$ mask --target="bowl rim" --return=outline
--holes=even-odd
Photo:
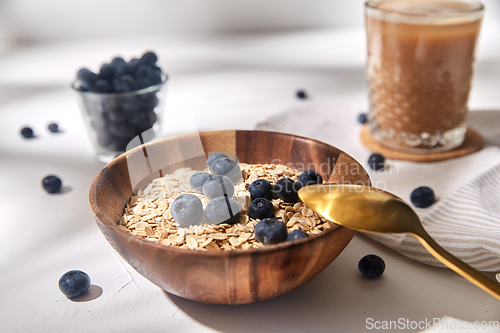
[[[266,245],[260,248],[227,250],[209,251],[186,249],[155,243],[133,235],[129,232],[119,228],[119,223],[115,224],[109,225],[100,218],[102,214],[98,212],[93,200],[96,192],[96,183],[98,178],[102,177],[105,171],[127,157],[127,153],[134,153],[139,150],[142,150],[144,146],[159,144],[162,142],[176,137],[187,136],[195,134],[221,132],[240,132],[271,133],[295,137],[301,139],[313,141],[322,145],[326,145],[334,148],[340,152],[339,156],[343,153],[357,162],[366,174],[370,186],[371,184],[371,179],[369,174],[359,161],[335,146],[329,144],[315,139],[282,132],[255,130],[223,130],[219,131],[205,131],[193,133],[187,133],[170,137],[166,137],[140,145],[120,155],[103,167],[95,177],[92,182],[89,191],[89,201],[93,215],[97,223],[102,225],[116,233],[117,232],[125,236],[124,240],[128,242],[134,242],[139,245],[165,251],[172,251],[172,253],[201,255],[212,257],[222,257],[242,255],[252,255],[277,251],[301,245],[319,238],[324,237],[331,233],[341,229],[353,230],[353,236],[357,231],[338,225],[313,236],[297,240],[284,242],[276,244]],[[99,228],[102,234],[104,232]]]

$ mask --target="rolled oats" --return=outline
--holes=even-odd
[[[281,178],[286,177],[296,181],[301,172],[284,165],[266,164],[240,164],[244,181],[239,184],[235,185],[235,193],[233,198],[242,208],[238,222],[233,225],[226,224],[212,225],[204,217],[201,224],[184,228],[180,227],[174,220],[170,211],[170,206],[177,196],[184,193],[191,193],[199,197],[205,207],[209,201],[206,197],[192,190],[190,186],[190,178],[196,171],[189,168],[180,168],[173,173],[154,180],[143,190],[139,190],[131,199],[124,209],[124,213],[119,222],[119,228],[126,230],[136,236],[163,245],[195,250],[207,250],[214,251],[259,248],[265,246],[254,237],[254,228],[259,221],[248,217],[247,209],[251,202],[250,196],[247,190],[250,184],[257,179],[265,179],[274,184]],[[334,226],[329,222],[315,213],[301,202],[294,203],[287,203],[278,198],[271,201],[275,209],[275,217],[285,223],[289,231],[299,229],[311,235],[318,234]]]

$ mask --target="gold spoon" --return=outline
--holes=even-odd
[[[354,230],[378,233],[409,233],[416,237],[429,252],[444,264],[453,270],[492,295],[500,299],[500,284],[491,279],[449,253],[433,240],[423,227],[418,216],[411,207],[400,198],[388,192],[368,186],[336,184],[326,184],[306,186],[299,190],[298,194],[301,200],[311,209],[330,221]]]

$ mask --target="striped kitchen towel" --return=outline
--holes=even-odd
[[[454,255],[479,270],[496,272],[500,270],[500,111],[474,111],[470,113],[469,124],[485,137],[486,147],[476,153],[451,160],[429,163],[419,163],[389,160],[384,170],[376,171],[368,169],[366,161],[371,153],[360,143],[359,136],[361,126],[357,121],[360,106],[339,102],[334,105],[327,104],[309,103],[288,110],[257,125],[257,129],[284,132],[314,138],[338,147],[361,162],[370,174],[373,186],[392,192],[408,202],[411,191],[420,186],[429,186],[435,191],[438,201],[427,209],[414,208],[422,220],[424,227],[437,242]],[[431,265],[442,266],[413,236],[398,234],[366,234],[370,237],[415,260]]]

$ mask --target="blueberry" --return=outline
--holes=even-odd
[[[213,199],[207,204],[206,209],[206,215],[209,222],[213,224],[219,224],[224,223],[233,224],[238,221],[240,208],[238,204],[231,198],[226,196],[222,196],[217,198]]]
[[[292,241],[309,237],[309,235],[303,231],[299,229],[294,229],[296,230],[292,230],[288,235],[286,240],[288,241]]]
[[[141,104],[144,108],[148,109],[152,109],[156,107],[158,105],[159,101],[158,97],[153,93],[149,93],[151,94],[144,95],[142,99]]]
[[[108,81],[107,81],[103,79],[98,79],[94,84],[94,91],[100,93],[107,93],[111,92],[111,88],[112,88]]]
[[[134,73],[134,67],[128,63],[123,63],[116,66],[116,75],[118,76],[129,75],[133,75]]]
[[[283,178],[278,180],[274,187],[274,191],[277,196],[286,202],[292,203],[297,202],[299,198],[297,193],[300,188],[300,184],[299,184],[288,178]]]
[[[161,77],[162,72],[161,68],[157,66],[153,66],[155,67],[152,67],[154,73],[159,74]]]
[[[253,200],[257,198],[261,198],[272,199],[273,193],[273,187],[267,180],[263,179],[258,179],[253,182],[250,185],[248,189],[252,199]]]
[[[119,57],[115,57],[111,62],[111,66],[116,70],[118,66],[124,64],[125,62],[125,60],[123,58]]]
[[[161,75],[155,72],[153,72],[148,78],[152,83],[154,85],[158,84],[162,82],[162,78]]]
[[[21,133],[21,135],[25,138],[32,138],[34,137],[34,133],[32,129],[28,127],[24,127],[26,128],[22,128]]]
[[[308,98],[307,93],[303,90],[298,90],[296,93],[297,98],[302,99],[306,99]]]
[[[381,154],[375,153],[369,156],[368,163],[369,167],[374,170],[380,170],[384,168],[385,159]]]
[[[228,158],[217,158],[211,165],[211,169],[212,173],[220,175],[224,175],[231,179],[232,183],[236,183],[242,180],[242,173],[238,163],[235,161]]]
[[[48,125],[48,128],[50,132],[55,133],[59,132],[59,129],[58,124],[54,123],[52,123]]]
[[[150,112],[143,112],[142,115],[143,115],[141,121],[136,125],[139,132],[143,132],[148,130],[152,128],[153,124],[156,122],[157,118],[156,113],[152,111]]]
[[[146,77],[138,77],[136,80],[138,88],[141,89],[143,89],[153,85],[150,79]]]
[[[364,113],[360,113],[358,117],[358,121],[360,124],[364,124],[367,123],[368,119],[367,120],[367,115]]]
[[[80,80],[86,87],[91,86],[96,79],[97,79],[97,75],[92,72],[88,69],[87,68],[83,68],[78,71],[77,76],[78,80]]]
[[[121,107],[123,110],[129,113],[135,113],[138,109],[140,102],[137,96],[124,96],[123,103],[122,101]]]
[[[139,65],[140,60],[136,58],[132,58],[129,62],[129,66],[130,64],[134,69],[138,67],[136,66],[140,66]]]
[[[197,172],[191,176],[190,181],[191,188],[197,192],[201,194],[203,194],[203,185],[207,179],[211,176],[209,173],[199,172]]]
[[[115,68],[110,64],[109,64],[106,63],[101,66],[98,76],[99,79],[110,80],[114,77],[115,73]]]
[[[61,190],[62,183],[61,179],[58,178],[60,177],[50,175],[50,176],[45,177],[42,182],[42,185],[46,192],[53,193],[59,192],[60,188]]]
[[[382,258],[374,254],[370,254],[365,256],[359,261],[358,266],[359,271],[368,279],[374,279],[380,277],[383,273],[385,269],[385,263]]]
[[[114,136],[120,139],[128,139],[130,140],[136,136],[137,134],[136,128],[132,125],[126,122],[122,123],[111,123],[108,128],[109,132]]]
[[[234,187],[232,181],[228,177],[220,175],[210,175],[207,179],[203,185],[203,193],[207,198],[212,199],[223,196],[233,197],[234,193]]]
[[[282,222],[276,219],[272,218],[265,218],[260,221],[255,227],[254,231],[256,239],[262,243],[267,245],[270,244],[275,244],[283,242],[287,239],[287,229],[286,225]]]
[[[112,137],[110,142],[105,146],[108,150],[118,152],[123,152],[125,151],[127,146],[130,141],[130,140],[116,138]]]
[[[313,170],[307,170],[303,172],[302,172],[298,178],[297,181],[300,187],[308,186],[309,185],[322,184],[323,180],[322,176],[315,171]]]
[[[424,186],[417,188],[413,190],[410,196],[410,199],[413,205],[420,208],[426,208],[432,205],[435,201],[435,194],[434,192],[431,188]]]
[[[59,288],[64,295],[69,298],[73,298],[85,294],[89,290],[91,283],[90,277],[85,273],[81,271],[77,270],[73,270],[65,273],[59,280]]]
[[[212,154],[207,158],[207,159],[206,163],[208,168],[210,169],[212,164],[216,159],[223,158],[228,158],[228,156],[224,153],[220,152],[216,152]]]
[[[156,63],[158,59],[156,54],[150,51],[145,53],[144,53],[139,62],[141,64],[152,66],[154,66]]]
[[[136,68],[135,73],[135,77],[137,78],[142,77],[147,78],[153,74],[153,70],[148,66],[144,65],[140,65]]]
[[[127,74],[122,76],[119,81],[120,82],[120,86],[121,92],[129,92],[133,91],[137,89],[137,85],[136,82],[132,76]]]
[[[195,225],[200,223],[203,212],[203,206],[201,201],[198,197],[193,194],[182,194],[175,199],[171,206],[171,213],[176,223],[177,223],[182,227],[187,227],[191,225]]]
[[[118,108],[113,108],[104,113],[108,120],[114,123],[120,123],[124,122],[127,118],[128,115],[122,110]]]
[[[274,217],[274,207],[272,203],[268,199],[264,198],[258,198],[254,200],[253,200],[249,206],[248,209],[248,214],[251,218],[256,219],[262,219],[267,218]]]

